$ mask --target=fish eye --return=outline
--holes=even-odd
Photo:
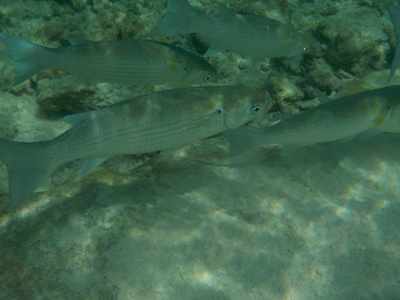
[[[189,69],[186,65],[183,70],[185,71],[183,72],[188,72],[189,70]]]
[[[211,78],[211,76],[207,74],[207,75],[204,76],[204,80],[207,81],[209,81]]]
[[[261,105],[258,104],[254,106],[251,108],[251,110],[253,113],[258,113],[261,109]]]
[[[303,52],[308,52],[309,50],[309,48],[308,47],[304,47],[303,50]]]

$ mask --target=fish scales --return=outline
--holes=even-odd
[[[200,139],[208,137],[228,129],[236,128],[253,119],[267,104],[268,96],[266,92],[258,89],[226,86],[228,87],[207,87],[187,88],[163,91],[137,97],[97,111],[91,111],[65,117],[64,121],[71,124],[72,128],[54,139],[49,141],[33,143],[26,143],[16,142],[0,139],[0,159],[6,164],[9,171],[9,182],[11,207],[15,207],[24,201],[58,165],[79,158],[86,160],[82,173],[87,174],[108,157],[123,154],[138,154],[164,150],[175,149]]]
[[[275,125],[269,127],[257,129],[245,128],[240,128],[223,132],[231,140],[232,152],[240,153],[249,148],[268,147],[272,145],[290,145],[301,146],[311,144],[340,140],[347,140],[366,132],[372,130],[377,133],[382,132],[400,132],[400,86],[390,86],[382,88],[364,92],[333,100],[316,107],[282,120]]]
[[[379,115],[383,113],[386,107],[382,98],[372,95],[366,98],[350,96],[350,98],[337,99],[313,109],[308,110],[296,116],[270,127],[266,136],[266,142],[277,144],[303,144],[323,142],[350,137],[366,130],[374,127],[375,120]]]
[[[52,63],[55,67],[67,69],[73,72],[89,78],[96,74],[98,80],[125,82],[141,76],[141,83],[152,83],[147,80],[162,81],[169,76],[173,76],[177,74],[171,71],[171,67],[164,63],[168,61],[172,62],[174,61],[169,48],[161,47],[157,43],[136,41],[118,41],[116,42],[101,42],[75,47],[60,48],[63,51],[53,51],[55,55]],[[179,81],[178,77],[171,80]]]
[[[246,54],[255,57],[273,57],[281,54],[274,52],[278,50],[284,50],[280,46],[284,45],[283,36],[279,36],[278,27],[285,25],[276,21],[259,16],[232,15],[230,16],[221,16],[217,18],[204,15],[204,19],[193,24],[192,27],[195,31],[206,35],[215,43],[222,48],[230,49],[234,49],[241,54]],[[299,55],[304,51],[305,43],[298,53]],[[268,46],[268,49],[260,49],[260,46]],[[229,40],[226,36],[229,28]],[[224,41],[223,45],[218,41]],[[262,43],[260,43],[262,38]]]
[[[60,140],[56,141],[57,149],[52,152],[66,157],[66,161],[71,160],[71,155],[75,153],[76,158],[83,158],[87,156],[109,156],[133,153],[137,154],[156,151],[187,144],[187,137],[191,140],[207,136],[209,131],[213,132],[218,128],[222,128],[224,124],[221,118],[215,119],[219,123],[212,124],[213,118],[206,118],[208,125],[203,122],[190,122],[200,115],[207,115],[212,111],[218,109],[215,99],[202,99],[190,94],[191,100],[186,97],[190,95],[181,95],[179,99],[169,97],[164,93],[160,93],[160,99],[156,99],[153,95],[151,101],[140,101],[145,99],[139,99],[118,105],[107,110],[91,112],[90,118],[77,129],[68,131]],[[174,107],[175,111],[163,110],[169,106]],[[92,145],[100,149],[94,154]],[[196,103],[199,99],[203,103]],[[189,136],[184,136],[187,131]],[[187,90],[181,90],[182,94]],[[179,104],[178,110],[175,104]],[[157,104],[153,102],[159,100]],[[175,105],[171,105],[173,100]]]
[[[245,14],[236,14],[225,7],[222,13],[216,16],[206,15],[200,13],[193,9],[186,0],[168,0],[167,5],[167,14],[156,28],[152,31],[151,35],[168,35],[193,32],[201,35],[210,41],[211,45],[204,56],[210,56],[220,51],[229,50],[244,55],[248,55],[256,59],[270,57],[291,56],[301,54],[308,50],[308,42],[304,36],[287,25],[275,20],[261,16]]]
[[[154,41],[142,40],[125,40],[98,42],[91,42],[87,41],[81,44],[54,49],[33,44],[23,40],[14,38],[0,33],[0,38],[8,47],[15,63],[16,75],[15,84],[19,83],[42,70],[50,68],[59,68],[70,72],[80,77],[84,80],[88,80],[126,84],[149,85],[170,83],[193,84],[198,84],[217,80],[217,72],[208,62],[192,53],[168,44]]]

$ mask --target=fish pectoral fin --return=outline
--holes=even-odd
[[[172,69],[176,69],[181,66],[183,65],[173,61],[167,61],[167,63]]]
[[[154,40],[158,42],[164,43],[166,44],[170,44],[169,40],[165,37],[167,36],[157,36]]]
[[[367,85],[359,81],[356,81],[351,84],[346,84],[345,86],[347,90],[351,92],[351,94],[357,94],[363,92],[368,91],[374,88],[369,88],[364,85]]]
[[[106,160],[109,158],[107,157],[103,157],[101,158],[86,159],[85,158],[83,167],[80,170],[78,174],[78,178],[82,178],[86,176],[90,173],[96,168],[100,165]]]
[[[378,127],[386,118],[390,110],[390,107],[387,108],[379,115],[374,119],[374,123],[375,127]]]

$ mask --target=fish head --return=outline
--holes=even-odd
[[[286,26],[279,29],[282,31],[281,33],[283,44],[285,51],[287,54],[287,56],[292,56],[301,55],[306,53],[309,52],[310,47],[310,43],[304,35],[299,32],[288,26]]]
[[[174,49],[174,55],[172,59],[170,64],[171,68],[175,70],[175,75],[177,76],[177,80],[182,83],[187,85],[198,84],[203,84],[207,82],[215,82],[218,78],[216,69],[205,59],[192,53],[176,47],[170,49]],[[170,44],[169,47],[173,47]]]
[[[243,87],[231,87],[232,89],[228,99],[225,94],[225,99],[223,99],[222,104],[224,116],[224,120],[226,127],[231,129],[239,127],[254,119],[258,115],[263,111],[269,102],[270,98],[269,94],[265,91],[260,89]]]
[[[203,84],[209,82],[216,82],[218,77],[216,69],[203,59],[199,57],[199,60],[189,60],[183,63],[183,68],[184,72],[182,81],[186,84]]]

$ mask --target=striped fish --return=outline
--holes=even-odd
[[[21,83],[35,74],[45,69],[58,68],[68,71],[87,81],[110,82],[131,85],[153,85],[171,83],[186,84],[184,85],[199,84],[217,80],[217,72],[206,60],[182,49],[166,43],[146,40],[122,40],[98,42],[91,42],[87,41],[71,46],[54,49],[38,45],[0,33],[0,38],[7,46],[15,64],[15,77],[14,84]]]
[[[372,130],[376,132],[400,132],[400,86],[397,85],[364,92],[329,101],[314,108],[310,109],[281,121],[275,125],[260,129],[242,128],[226,131],[224,134],[230,139],[233,153],[239,153],[248,148],[256,149],[262,147],[269,147],[272,145],[288,145],[301,146],[338,140],[347,140],[367,131]]]
[[[90,111],[65,117],[64,121],[71,124],[72,128],[54,139],[49,141],[29,143],[18,142],[0,139],[0,159],[6,164],[9,174],[9,195],[11,208],[15,207],[24,201],[56,167],[62,164],[79,158],[86,160],[80,175],[86,175],[109,157],[117,155],[146,153],[177,148],[229,129],[238,127],[253,119],[267,104],[268,96],[265,91],[251,88],[226,86],[228,87],[198,87],[186,88],[163,91],[141,96],[95,111]]]
[[[167,5],[167,14],[156,28],[150,33],[157,36],[188,33],[197,33],[203,36],[210,41],[211,45],[204,56],[209,56],[225,50],[229,50],[242,55],[250,56],[254,59],[259,60],[268,57],[273,57],[292,56],[302,54],[308,50],[308,43],[304,36],[289,26],[280,22],[266,17],[246,14],[236,14],[227,8],[220,5],[222,12],[216,16],[202,14],[193,9],[187,0],[168,0]]]

